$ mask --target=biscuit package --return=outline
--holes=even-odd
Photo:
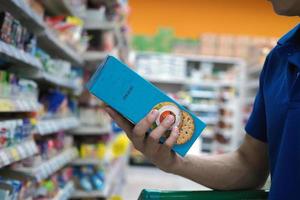
[[[199,136],[205,127],[205,123],[203,122],[196,116],[165,94],[152,84],[144,79],[139,75],[124,64],[112,56],[108,56],[105,60],[99,67],[87,84],[88,90],[94,95],[113,108],[134,124],[138,123],[141,120],[153,109],[158,109],[159,114],[155,122],[151,128],[154,129],[169,115],[173,115],[175,119],[173,126],[177,126],[179,129],[179,136],[176,143],[172,149],[180,155],[184,156]],[[165,134],[161,141],[168,137],[171,132],[172,126]]]

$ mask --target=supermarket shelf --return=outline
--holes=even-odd
[[[198,79],[200,80],[188,80],[186,81],[186,85],[198,86],[205,87],[215,88],[226,87],[235,87],[237,86],[236,82],[232,81],[226,81],[210,80],[204,80]]]
[[[59,131],[71,129],[79,126],[80,125],[79,120],[75,117],[66,117],[64,118],[50,119],[38,121],[36,128],[36,133],[40,135],[45,135],[57,132]]]
[[[0,98],[0,113],[20,112],[33,112],[37,111],[40,105],[37,101],[38,100],[30,100],[25,98],[21,98],[15,97],[17,98]]]
[[[210,91],[191,91],[190,94],[193,98],[207,98],[207,99],[209,98],[214,99],[218,97],[216,96],[218,96],[216,92]]]
[[[85,165],[99,165],[103,164],[103,161],[102,160],[98,160],[94,158],[78,158],[74,160],[70,163],[73,165],[78,165],[76,166]]]
[[[38,42],[39,46],[51,55],[55,57],[56,57],[68,60],[77,65],[81,65],[83,64],[83,60],[79,54],[74,50],[66,44],[58,39],[58,37],[48,29],[46,29],[44,33],[38,36]]]
[[[196,54],[194,55],[180,54],[181,53],[176,54],[172,53],[173,54],[167,53],[162,53],[154,52],[148,51],[150,52],[139,52],[139,55],[151,55],[151,56],[155,55],[159,56],[159,55],[163,56],[166,55],[179,56],[185,58],[186,60],[202,62],[213,63],[231,64],[236,65],[245,64],[245,61],[241,58],[234,57],[218,56],[197,55]]]
[[[71,181],[67,183],[64,187],[65,188],[60,189],[56,196],[52,199],[55,200],[66,200],[70,198],[72,194],[75,190],[75,187],[73,182]]]
[[[37,37],[39,46],[53,56],[69,60],[74,63],[80,65],[84,62],[79,55],[73,49],[69,47],[58,39],[45,25],[41,17],[40,17],[22,0],[0,0],[2,10],[9,11],[15,18],[19,19],[22,24],[26,27],[31,30],[35,33],[37,33]]]
[[[38,181],[45,179],[69,163],[74,159],[76,158],[78,153],[76,148],[74,147],[65,150],[54,157],[48,160],[41,163],[35,167],[29,168],[25,167],[17,169],[17,171],[20,171],[25,173],[30,176],[35,178]]]
[[[32,10],[24,0],[0,0],[1,7],[0,10],[2,10],[6,11],[10,13],[17,19],[26,27],[31,31],[37,34],[41,33],[45,28],[42,17],[39,16],[34,12]]]
[[[70,5],[70,1],[66,0],[43,0],[42,3],[45,7],[47,11],[54,15],[66,15],[75,16],[80,18]]]
[[[30,54],[13,46],[6,43],[0,40],[0,51],[1,59],[3,59],[9,62],[16,63],[21,63],[23,67],[24,66],[32,68],[36,70],[38,70],[42,69],[42,65],[40,61],[36,58]]]
[[[76,86],[72,80],[69,80],[57,77],[54,75],[49,74],[45,72],[40,72],[35,76],[35,80],[38,81],[51,85],[57,86],[76,91],[80,91],[81,89],[80,87]]]
[[[162,77],[146,76],[142,76],[146,79],[151,82],[155,83],[172,84],[177,84],[184,85],[186,81],[187,80],[183,78],[169,77]]]
[[[0,150],[0,167],[3,167],[19,161],[32,156],[36,154],[38,151],[37,147],[33,139],[31,139],[24,142],[17,144],[13,146],[4,148]]]
[[[173,84],[185,85],[192,86],[199,86],[212,88],[229,87],[235,87],[236,85],[236,83],[232,81],[223,81],[205,80],[200,80],[202,79],[197,80],[193,80],[186,78],[167,77],[162,77],[148,76],[142,75],[143,77],[149,81],[154,83]]]
[[[106,135],[110,133],[111,132],[111,128],[109,127],[93,126],[83,126],[85,125],[81,126],[71,131],[70,130],[70,134],[75,135]]]
[[[191,104],[189,107],[190,110],[195,112],[199,111],[197,112],[217,112],[219,108],[218,106],[214,105],[198,104]]]
[[[87,51],[83,53],[82,56],[85,61],[100,61],[106,58],[107,55],[111,54],[111,52],[99,51]]]

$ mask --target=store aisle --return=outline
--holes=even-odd
[[[187,179],[171,174],[166,173],[156,168],[152,167],[135,167],[131,166],[127,169],[126,178],[126,183],[123,189],[123,196],[122,194],[124,200],[132,200],[137,199],[142,189],[152,189],[173,190],[204,190],[208,188],[193,182]]]

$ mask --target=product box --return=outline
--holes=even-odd
[[[199,136],[205,127],[205,124],[192,113],[166,95],[156,87],[144,79],[124,64],[112,56],[108,56],[89,81],[87,87],[90,92],[120,113],[131,122],[135,124],[144,118],[152,109],[156,109],[159,111],[159,115],[152,127],[153,129],[160,124],[167,115],[172,115],[176,118],[173,126],[177,125],[179,129],[179,136],[176,143],[173,148],[173,150],[183,157]],[[170,133],[170,129],[166,133],[166,138]],[[164,138],[160,139],[163,143]]]

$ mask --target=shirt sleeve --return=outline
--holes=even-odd
[[[260,76],[259,84],[259,88],[257,93],[256,96],[252,112],[246,125],[245,129],[246,133],[259,140],[263,142],[267,142],[267,137],[266,112],[265,107],[264,92],[263,88],[265,76],[266,67],[268,62],[268,58],[267,58]]]

